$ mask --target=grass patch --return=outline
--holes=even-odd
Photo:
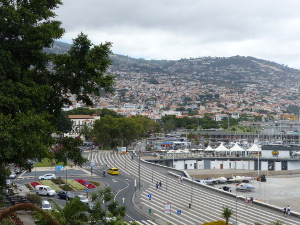
[[[65,184],[63,180],[64,179],[52,179],[52,182],[56,184],[56,185],[60,185]]]
[[[63,181],[65,182],[65,183],[69,185],[76,190],[86,190],[86,187],[78,182],[72,179],[68,179]]]
[[[60,188],[54,183],[50,180],[42,180],[39,182],[43,185],[50,186],[53,190],[57,191],[55,192],[61,191],[61,188]]]
[[[30,184],[26,183],[25,186],[30,190],[34,190],[34,189]]]
[[[59,187],[61,188],[61,189],[65,191],[74,191],[74,190],[70,185],[66,184],[63,185]]]
[[[35,164],[34,167],[45,167],[58,166],[62,166],[65,164],[62,162],[54,163],[56,162],[47,158],[44,158],[42,161]],[[68,161],[67,166],[71,165],[70,164]]]
[[[87,181],[97,187],[99,187],[101,184],[100,183],[95,181],[89,181],[91,180]]]

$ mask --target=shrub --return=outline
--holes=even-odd
[[[86,188],[85,186],[76,181],[72,179],[68,179],[66,180],[68,181],[64,180],[66,184],[70,185],[70,186],[76,190],[85,190]]]
[[[87,181],[83,179],[76,179],[74,180],[78,182],[89,189],[95,188],[96,186],[89,182],[87,186],[86,187],[86,183]]]
[[[60,186],[61,189],[65,191],[74,191],[74,189],[68,185],[67,184],[63,184],[65,185]]]
[[[52,182],[56,184],[56,185],[65,184],[63,180],[64,179],[52,179]]]
[[[100,185],[100,183],[95,181],[87,181],[97,187],[101,186]]]
[[[42,185],[41,184],[40,182],[30,182],[30,183],[33,188],[38,185]]]
[[[40,205],[41,205],[42,200],[40,195],[36,194],[32,194],[28,193],[26,196],[27,200],[35,204]]]
[[[27,184],[24,185],[30,190],[33,190],[34,189],[32,185],[27,183]]]

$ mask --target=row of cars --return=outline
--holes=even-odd
[[[236,188],[235,186],[236,191],[240,191],[251,192],[255,191],[255,187],[248,182],[253,179],[252,177],[238,176],[233,176],[235,177],[227,178],[223,177],[215,178],[207,178],[202,180],[196,179],[195,181],[202,184],[207,185],[213,186],[216,184],[227,184],[236,183]],[[231,192],[231,188],[227,186],[224,186],[219,189],[221,189]]]
[[[82,195],[76,195],[70,192],[64,191],[60,191],[57,193],[57,197],[60,199],[65,199],[70,200],[76,197],[77,196],[80,200],[82,202],[86,204],[90,207],[90,203],[91,204],[86,196]],[[51,210],[52,208],[52,206],[49,201],[45,200],[44,201],[43,199],[41,208],[45,210]]]
[[[69,200],[75,198],[73,197],[78,196],[82,202],[87,203],[88,201],[88,200],[85,195],[76,195],[71,192],[67,191],[59,191],[57,194],[50,186],[44,185],[36,185],[35,188],[36,194],[48,196],[53,196],[58,195],[56,196],[60,199],[65,199]]]

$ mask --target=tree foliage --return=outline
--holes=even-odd
[[[128,118],[123,117],[119,118],[114,118],[110,115],[106,115],[99,120],[96,120],[94,126],[93,131],[93,135],[96,142],[106,145],[114,146],[122,144],[125,146],[133,141],[137,138],[148,135],[151,133],[160,131],[160,124],[150,119],[145,117],[139,116]]]
[[[104,219],[104,224],[116,224],[116,222],[120,222],[120,224],[124,224],[120,220],[125,216],[126,208],[125,206],[119,206],[117,201],[114,200],[114,196],[112,195],[110,187],[105,187],[107,188],[100,189],[98,193],[92,193],[91,199],[94,204],[90,214],[93,221],[97,222],[102,220]],[[111,221],[105,221],[104,217],[105,218],[106,218],[109,217],[115,218],[115,220]]]
[[[71,199],[65,207],[62,207],[55,202],[56,201],[51,201],[53,205],[53,210],[47,212],[53,217],[56,218],[57,222],[58,220],[61,225],[78,225],[87,224],[88,219],[89,221],[89,216],[86,212],[89,210],[87,205],[84,203],[80,201],[79,197],[76,196],[75,198]],[[46,217],[42,214],[38,212],[38,213],[35,214],[35,219],[39,221],[36,222],[37,225],[52,225],[51,221]]]
[[[230,218],[233,214],[232,208],[231,210],[229,207],[224,206],[223,208],[222,217],[225,218],[226,225],[230,224],[229,223],[229,220]]]
[[[63,3],[59,0],[43,1],[7,1],[0,1],[0,143],[1,147],[0,154],[0,177],[1,185],[4,186],[6,175],[5,170],[10,163],[29,169],[32,167],[32,159],[38,160],[47,157],[59,156],[48,150],[56,143],[51,134],[66,130],[58,126],[61,121],[61,108],[72,104],[68,97],[73,96],[77,100],[91,107],[92,103],[91,96],[99,96],[99,90],[112,91],[115,76],[107,75],[106,71],[111,62],[109,58],[111,43],[106,43],[98,45],[93,45],[85,34],[81,33],[73,41],[73,45],[68,53],[59,55],[44,53],[43,48],[49,48],[55,39],[59,39],[64,34],[64,29],[60,27],[62,22],[54,20],[55,15],[54,10]],[[83,160],[78,158],[76,140],[66,139],[58,144],[66,150],[74,153],[67,154],[70,159],[79,162]]]

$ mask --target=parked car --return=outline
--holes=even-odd
[[[77,195],[78,198],[79,196],[80,201],[87,204],[89,202],[88,198],[84,195]]]
[[[74,194],[68,191],[69,192],[65,191],[60,191],[57,193],[57,197],[60,199],[66,199],[67,196],[67,200],[73,199],[75,196]]]
[[[253,185],[246,183],[242,183],[240,184],[236,187],[236,191],[255,191],[255,187]]]
[[[55,174],[43,174],[45,175],[39,176],[39,180],[49,180],[56,179],[56,178]]]
[[[15,179],[16,177],[16,173],[12,172],[9,176],[9,179]]]
[[[42,202],[42,207],[41,208],[45,210],[51,210],[52,208],[51,204],[48,202],[50,201],[44,200]]]
[[[15,171],[16,174],[18,174],[22,173],[22,169],[20,168],[16,168]]]
[[[11,185],[12,182],[8,179],[6,181],[6,185],[9,185],[7,186]]]

